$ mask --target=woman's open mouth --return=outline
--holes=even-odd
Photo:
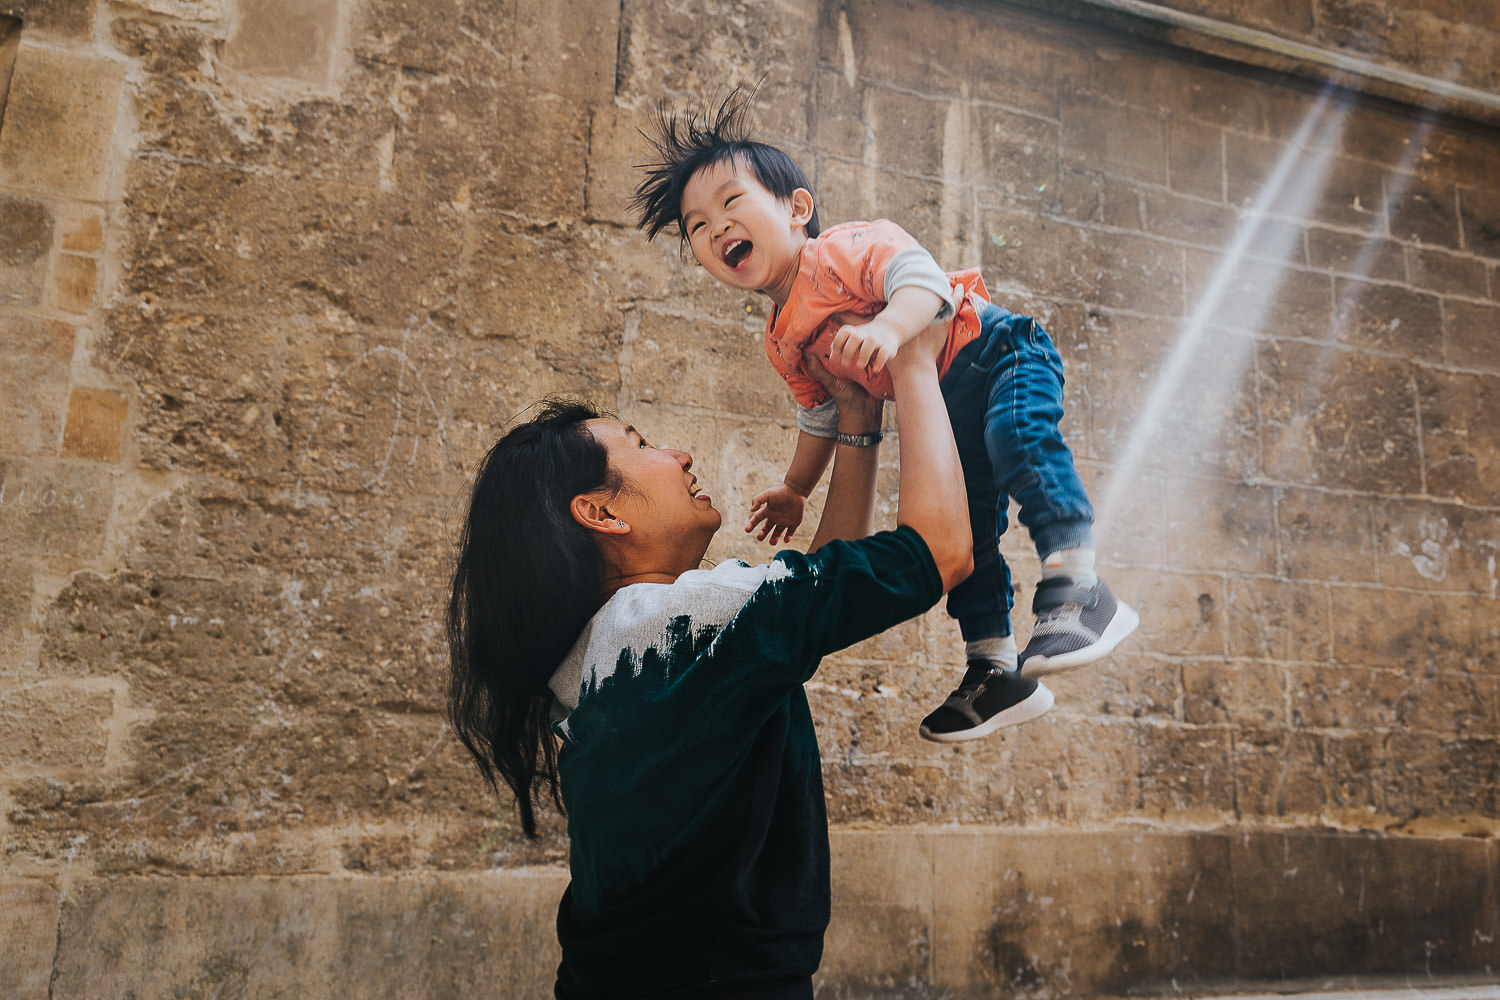
[[[753,244],[747,240],[732,240],[725,247],[723,253],[723,261],[732,269],[737,269],[749,255],[753,248]]]

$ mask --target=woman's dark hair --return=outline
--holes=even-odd
[[[535,838],[534,796],[546,792],[561,810],[557,773],[557,747],[549,726],[553,697],[547,682],[603,601],[604,563],[590,533],[571,516],[570,503],[578,494],[623,488],[622,476],[610,468],[607,451],[584,424],[601,413],[584,400],[551,396],[539,402],[535,416],[511,429],[487,452],[478,471],[460,538],[447,617],[450,662],[448,713],[453,730],[496,792],[502,780],[516,796],[523,832]]]
[[[713,113],[676,115],[658,106],[653,123],[653,134],[642,132],[656,154],[655,162],[639,165],[647,174],[633,194],[631,204],[638,214],[638,228],[644,230],[649,241],[666,228],[675,227],[681,242],[687,243],[681,224],[681,198],[685,186],[698,171],[729,159],[746,166],[769,192],[779,199],[789,199],[798,188],[813,189],[801,167],[784,150],[750,139],[749,120],[754,93],[736,86]],[[815,203],[805,231],[810,239],[819,235],[820,229]]]

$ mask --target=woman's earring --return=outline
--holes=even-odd
[[[623,529],[627,527],[623,520],[617,520],[616,522],[617,526]]]

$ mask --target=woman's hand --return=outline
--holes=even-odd
[[[935,364],[947,342],[949,324],[946,320],[931,324],[905,343],[897,354],[897,358],[906,363],[930,363]]]
[[[839,411],[839,430],[846,433],[862,434],[880,431],[883,409],[883,401],[872,395],[856,382],[835,375],[827,369],[822,359],[812,352],[803,352],[804,365],[809,374],[824,387],[834,401]]]

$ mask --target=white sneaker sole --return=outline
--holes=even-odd
[[[1138,613],[1124,602],[1117,600],[1117,609],[1105,631],[1096,642],[1079,649],[1049,657],[1037,655],[1026,659],[1020,669],[1021,676],[1029,678],[1041,677],[1063,672],[1093,663],[1107,655],[1124,639],[1137,629],[1140,620]]]
[[[931,733],[924,727],[919,727],[919,733],[924,739],[941,743],[958,743],[982,738],[1002,728],[1019,725],[1039,717],[1051,709],[1055,700],[1052,692],[1045,685],[1038,683],[1036,690],[1024,700],[998,713],[971,729],[945,733]]]

